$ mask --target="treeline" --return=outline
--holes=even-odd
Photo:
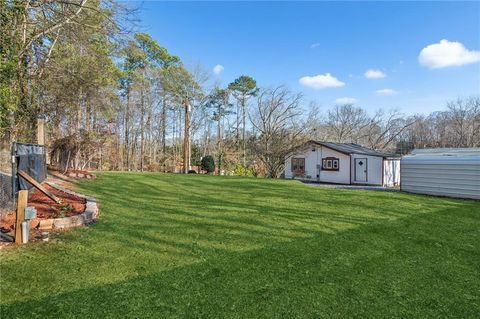
[[[350,105],[338,105],[326,111],[312,104],[306,107],[301,94],[293,92],[286,87],[262,88],[251,76],[241,75],[224,88],[214,84],[208,72],[198,65],[187,67],[180,59],[145,33],[131,32],[135,25],[133,10],[116,2],[103,0],[27,1],[2,1],[0,5],[0,108],[0,133],[5,144],[12,141],[34,141],[36,119],[44,115],[48,124],[48,139],[51,161],[63,169],[181,171],[185,160],[192,166],[197,166],[205,155],[212,155],[215,159],[217,170],[242,175],[280,176],[283,166],[284,156],[295,146],[309,139],[358,143],[375,149],[404,153],[416,147],[465,147],[480,146],[480,102],[478,97],[459,99],[448,103],[445,111],[432,113],[428,116],[405,116],[398,111],[378,112],[370,116],[363,108]],[[190,155],[184,159],[185,123],[190,127],[189,141]],[[189,121],[185,121],[186,109],[191,109]]]
[[[316,139],[343,142],[351,142],[360,144],[374,149],[385,150],[399,154],[406,154],[414,148],[421,148],[476,147],[480,146],[480,97],[459,98],[452,101],[446,101],[445,105],[438,107],[446,109],[442,111],[437,111],[427,115],[416,115],[406,116],[397,110],[391,110],[387,112],[380,110],[370,117],[363,108],[348,105],[336,106],[318,118],[313,117],[313,122],[310,128],[311,133]],[[315,114],[322,114],[315,109]]]

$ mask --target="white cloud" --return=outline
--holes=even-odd
[[[468,50],[461,42],[453,42],[443,39],[439,43],[431,44],[422,49],[418,57],[419,63],[431,69],[448,67],[453,66],[459,66],[480,61],[480,51]]]
[[[305,76],[299,79],[299,83],[304,86],[315,89],[333,88],[342,87],[346,84],[333,76],[329,73],[327,73],[323,75],[309,76]]]
[[[320,43],[313,43],[313,45],[312,43],[310,47],[313,49],[316,48],[320,46]]]
[[[378,69],[368,69],[364,74],[365,78],[370,79],[374,79],[385,78],[387,75],[385,73]]]
[[[335,103],[340,105],[349,104],[354,104],[358,102],[358,100],[354,98],[348,97],[343,97],[341,98],[337,98],[335,101]]]
[[[385,89],[381,89],[376,91],[376,94],[380,96],[389,96],[397,94],[398,92],[392,89],[388,89],[389,88]]]
[[[218,64],[214,66],[213,70],[214,74],[219,75],[224,69],[224,67],[222,65]]]

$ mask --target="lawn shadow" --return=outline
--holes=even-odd
[[[155,272],[141,271],[121,281],[93,286],[2,305],[1,313],[16,317],[40,318],[85,317],[117,318],[121,317],[164,318],[269,318],[287,317],[291,318],[332,317],[341,318],[357,316],[364,317],[443,317],[447,316],[474,317],[478,290],[457,279],[472,280],[479,272],[465,269],[458,271],[459,257],[474,253],[478,254],[478,249],[452,253],[442,257],[453,246],[448,246],[449,240],[457,235],[455,230],[442,229],[444,236],[442,241],[431,240],[426,233],[438,227],[431,219],[439,218],[444,228],[444,221],[454,218],[455,213],[447,209],[422,214],[406,216],[397,220],[365,225],[332,233],[319,232],[309,238],[298,238],[285,242],[276,242],[249,251],[221,253],[201,261]],[[137,243],[125,241],[121,244],[127,249],[137,249]],[[473,297],[467,299],[455,292],[462,288]],[[451,264],[447,269],[437,262],[446,257]],[[434,307],[440,303],[447,303],[449,307]],[[435,287],[435,292],[427,285],[423,281]],[[171,243],[183,247],[181,243]],[[413,249],[416,254],[408,254]]]
[[[294,317],[296,308],[305,311],[301,317],[317,317],[323,314],[348,314],[349,308],[340,310],[342,300],[350,300],[355,311],[368,317],[367,308],[377,294],[388,299],[408,315],[413,301],[398,305],[402,299],[376,279],[388,274],[403,284],[397,275],[415,276],[415,265],[422,264],[423,249],[434,252],[438,247],[429,247],[433,241],[447,245],[441,252],[447,252],[453,266],[460,261],[455,254],[472,254],[471,248],[461,251],[453,244],[448,247],[447,240],[460,231],[463,238],[478,225],[478,203],[425,197],[406,194],[312,188],[289,181],[270,181],[235,178],[215,179],[215,177],[149,174],[147,179],[138,174],[100,174],[95,182],[81,182],[79,188],[98,198],[101,204],[101,219],[98,225],[61,235],[61,244],[32,247],[38,252],[25,264],[21,257],[28,254],[28,250],[1,263],[8,276],[1,281],[16,280],[48,263],[56,265],[51,274],[40,274],[35,283],[41,282],[43,286],[31,285],[25,294],[25,288],[5,282],[17,299],[6,298],[1,312],[23,315],[31,311],[40,316],[69,314],[73,316],[120,317],[159,317],[208,317],[210,311],[217,317]],[[352,280],[372,286],[372,295],[358,297],[361,291],[351,285]],[[415,261],[404,270],[398,268],[409,258]],[[440,265],[432,262],[422,266],[438,270]],[[357,266],[371,259],[375,260],[372,265]],[[456,211],[462,220],[454,225]],[[409,255],[409,249],[414,249],[417,254]],[[356,298],[363,300],[359,305],[355,303]],[[429,259],[438,261],[434,253]],[[22,272],[15,272],[22,264]],[[305,301],[312,307],[305,309]],[[56,291],[53,296],[45,291]],[[443,231],[432,232],[435,227]],[[478,249],[472,251],[478,257]]]

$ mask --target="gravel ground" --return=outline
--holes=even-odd
[[[309,182],[311,183],[305,183],[306,185],[314,187],[336,188],[341,189],[350,189],[369,190],[378,191],[395,192],[399,192],[400,190],[399,188],[389,187],[378,186],[358,185],[341,185],[333,184],[317,183],[313,183]]]

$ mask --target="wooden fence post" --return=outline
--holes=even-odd
[[[16,215],[15,234],[15,243],[17,244],[21,244],[22,242],[22,222],[24,221],[25,217],[25,208],[27,207],[28,197],[28,190],[21,190],[18,192],[17,207]]]

